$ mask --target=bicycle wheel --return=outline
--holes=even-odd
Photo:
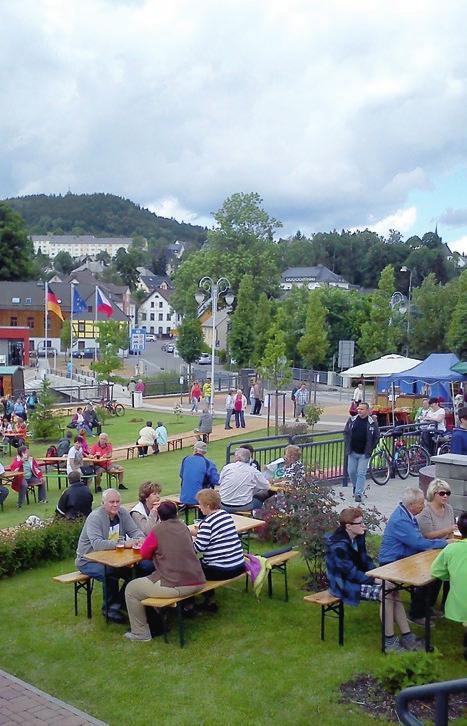
[[[125,413],[125,409],[123,405],[119,403],[117,403],[114,407],[114,412],[116,416],[123,416]]]
[[[369,468],[370,474],[375,483],[382,486],[388,482],[390,477],[390,459],[384,451],[378,450],[372,454],[369,464]]]
[[[430,463],[430,455],[428,451],[423,447],[419,445],[413,445],[408,448],[409,462],[409,471],[410,475],[415,476],[419,474],[420,469],[426,466]]]
[[[410,471],[408,450],[404,447],[400,447],[396,452],[394,461],[396,470],[401,479],[405,479],[408,478]]]
[[[438,450],[438,455],[442,454],[451,453],[451,444],[448,442],[447,442],[443,444],[442,445]]]

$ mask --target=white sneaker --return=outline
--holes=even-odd
[[[138,636],[133,633],[129,631],[124,634],[125,638],[131,641],[141,641],[145,642],[153,640],[151,636]]]

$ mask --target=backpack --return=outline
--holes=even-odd
[[[58,457],[58,451],[56,446],[54,445],[50,445],[52,446],[49,446],[46,452],[45,458],[49,458]]]
[[[242,400],[243,398],[241,394],[237,394],[234,401],[234,411],[239,412],[243,411],[242,410]]]

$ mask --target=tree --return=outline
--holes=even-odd
[[[67,275],[78,265],[67,251],[59,251],[55,257],[53,264],[56,271],[63,274]]]
[[[231,325],[231,330],[229,338],[229,344],[231,355],[240,367],[245,367],[251,364],[254,347],[254,329],[255,311],[254,288],[252,276],[247,274],[243,278],[239,286],[236,310],[232,316]]]
[[[300,354],[297,349],[297,342],[301,338],[305,331],[307,308],[310,291],[305,287],[293,286],[292,290],[288,293],[284,301],[280,303],[279,307],[283,314],[282,320],[283,320],[282,328],[285,334],[286,344],[286,355],[292,361],[294,366],[301,364]]]
[[[65,350],[69,350],[71,346],[71,323],[70,319],[65,319],[62,325],[62,328],[60,333],[60,337],[61,345]]]
[[[252,358],[254,366],[258,366],[262,358],[269,338],[269,333],[272,323],[272,303],[265,293],[261,293],[256,310],[256,315],[254,325],[254,348]]]
[[[467,270],[464,270],[457,281],[457,302],[454,308],[448,332],[447,341],[450,349],[458,355],[461,360],[467,360]]]
[[[378,288],[372,295],[369,319],[364,322],[358,344],[359,349],[366,360],[376,359],[386,354],[396,352],[399,332],[392,323],[392,313],[390,301],[395,288],[394,268],[388,264],[381,273]]]
[[[235,193],[226,199],[221,208],[212,214],[218,225],[218,229],[207,233],[210,246],[221,245],[223,249],[233,251],[238,244],[249,239],[272,240],[274,232],[283,225],[280,221],[270,216],[262,207],[263,200],[258,193]]]
[[[196,317],[186,317],[178,328],[177,335],[177,349],[182,358],[189,365],[189,375],[191,379],[191,369],[192,363],[198,359],[202,351],[203,345],[203,337],[200,320]]]
[[[30,424],[34,439],[42,439],[57,438],[60,430],[59,420],[53,413],[52,407],[56,400],[55,392],[51,388],[50,381],[45,377],[41,382],[38,394],[38,402],[34,410],[29,416]]]
[[[98,261],[102,262],[104,266],[110,265],[111,261],[111,257],[109,253],[105,250],[102,250],[97,253],[95,257],[96,261]]]
[[[327,309],[323,303],[322,291],[319,288],[310,293],[306,319],[305,331],[298,343],[297,348],[303,359],[305,366],[312,368],[321,365],[325,362],[329,348],[328,327],[326,319]]]
[[[10,281],[31,279],[35,272],[33,261],[34,257],[33,246],[27,235],[24,223],[21,217],[10,209],[5,203],[0,202],[0,280],[6,280]]]
[[[420,287],[414,289],[411,308],[411,329],[410,352],[418,357],[423,358],[433,352],[444,352],[447,347],[446,338],[450,325],[453,307],[453,296],[456,301],[456,282],[443,286],[437,282],[435,276],[432,272],[424,280]]]
[[[121,365],[121,361],[118,354],[119,350],[128,348],[128,329],[126,325],[116,321],[109,320],[98,323],[99,335],[99,349],[100,359],[91,363],[91,369],[95,371],[99,381],[110,381],[114,379],[112,375],[113,371],[119,369]]]
[[[269,330],[268,341],[264,353],[259,365],[259,371],[262,378],[266,380],[273,389],[275,394],[275,433],[278,434],[279,418],[278,402],[279,394],[279,390],[290,383],[291,377],[290,363],[287,359],[286,354],[286,349],[285,334],[276,320]]]

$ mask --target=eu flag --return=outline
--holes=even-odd
[[[84,312],[87,312],[88,307],[84,299],[80,295],[77,289],[74,287],[73,294],[73,314]]]

